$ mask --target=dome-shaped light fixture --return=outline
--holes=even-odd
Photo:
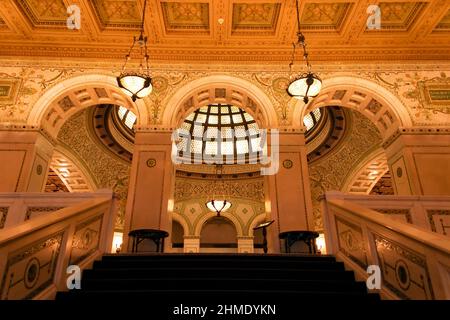
[[[213,194],[210,201],[206,202],[206,205],[209,210],[216,213],[219,218],[221,214],[221,213],[227,211],[231,206],[232,205],[230,201],[226,200],[224,196],[218,197],[214,197],[214,191],[215,193],[217,189],[216,186],[216,181],[220,178],[222,173],[223,167],[222,165],[216,165],[216,173],[217,177],[214,181]],[[222,188],[220,189],[224,190],[224,183],[222,179]],[[219,176],[219,172],[220,170],[220,174]]]
[[[122,69],[122,71],[117,80],[118,85],[126,95],[130,96],[133,101],[135,101],[149,95],[152,91],[152,86],[149,68],[149,58],[147,46],[147,38],[144,34],[144,29],[145,15],[147,0],[144,1],[143,15],[140,34],[138,38],[134,37],[133,42],[128,54],[126,55],[126,59]],[[131,55],[137,42],[140,48],[139,52],[140,62],[139,71],[125,71],[127,63],[131,58]]]
[[[316,97],[319,93],[321,89],[322,83],[320,78],[315,74],[311,72],[308,72],[294,79],[289,85],[287,90],[289,95],[298,99],[303,99],[306,105],[309,101],[309,98]]]
[[[296,8],[297,14],[298,30],[297,35],[298,39],[297,43],[293,43],[293,50],[292,59],[289,66],[291,71],[294,63],[295,54],[295,50],[297,46],[301,46],[303,49],[303,56],[307,66],[308,71],[292,79],[287,89],[287,93],[294,98],[301,99],[307,104],[310,98],[316,97],[319,93],[322,86],[322,82],[319,76],[311,71],[311,66],[308,58],[308,54],[306,49],[306,45],[305,38],[300,29],[300,22],[299,7],[298,0],[296,0]]]
[[[207,208],[211,211],[217,213],[217,216],[220,216],[221,213],[227,211],[231,206],[231,202],[230,202],[226,200],[220,200],[212,199],[206,203]]]

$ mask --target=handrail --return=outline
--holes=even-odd
[[[346,211],[352,211],[352,215],[358,216],[372,222],[383,226],[387,229],[400,233],[414,241],[418,241],[427,246],[448,253],[450,256],[450,242],[448,238],[436,233],[431,233],[410,225],[396,221],[376,211],[348,201],[334,199],[328,201],[328,203]]]
[[[58,210],[54,212],[55,214],[45,216],[41,216],[5,230],[1,231],[0,236],[0,248],[12,241],[28,235],[33,232],[37,231],[53,224],[69,219],[74,216],[80,215],[90,209],[93,209],[109,202],[111,199],[104,198],[100,199],[89,200],[80,204]]]
[[[104,189],[106,190],[100,190],[94,193],[0,193],[0,230],[12,228],[16,225],[21,224],[31,219],[34,219],[39,216],[44,215],[51,214],[63,208],[71,206],[92,199],[97,199],[103,197],[111,198],[111,191]]]
[[[68,289],[68,277],[67,270],[68,266],[73,266],[80,271],[91,266],[94,261],[111,249],[117,205],[113,191],[88,196],[82,203],[69,204],[69,206],[53,212],[44,214],[0,231],[0,299],[53,299],[56,292]]]
[[[442,235],[422,220],[429,214],[426,210],[431,209],[434,215],[436,210],[443,218],[448,216],[447,211],[450,207],[449,197],[413,197],[402,196],[400,202],[405,201],[405,203],[395,205],[392,201],[400,198],[396,196],[386,197],[385,202],[381,197],[363,196],[350,195],[337,192],[327,192],[322,199],[323,215],[327,253],[335,255],[338,260],[344,262],[347,269],[353,270],[358,280],[366,281],[370,277],[373,281],[374,269],[379,280],[376,288],[372,287],[368,288],[380,293],[384,299],[450,299],[450,239],[445,234],[445,229]],[[414,219],[407,221],[400,221],[392,217],[392,212],[379,210],[383,208],[404,208],[406,202],[410,207]],[[396,210],[401,212],[405,210]]]

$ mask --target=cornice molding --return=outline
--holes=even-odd
[[[450,127],[413,127],[411,128],[400,128],[391,135],[382,143],[382,147],[385,149],[389,147],[396,139],[403,135],[450,135]]]
[[[191,48],[181,49],[175,48],[157,48],[149,49],[152,62],[171,62],[175,61],[192,62],[248,62],[269,63],[278,62],[289,63],[292,55],[290,48],[282,49],[261,49],[219,48],[209,49],[205,48],[195,49]],[[354,62],[367,61],[403,61],[417,60],[421,61],[434,60],[450,61],[450,46],[440,45],[428,48],[392,48],[380,47],[362,48],[354,47],[348,50],[344,47],[314,50],[310,49],[310,56],[314,58],[313,63],[324,61],[350,61]],[[129,48],[81,46],[18,45],[12,44],[2,44],[0,51],[0,57],[32,57],[55,58],[105,59],[122,61],[127,53]]]

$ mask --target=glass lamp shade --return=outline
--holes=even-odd
[[[315,74],[310,72],[302,75],[290,83],[287,89],[287,92],[289,95],[298,99],[303,99],[305,103],[308,103],[309,98],[316,97],[319,93],[321,89],[322,83],[321,79]]]
[[[122,75],[117,78],[118,85],[122,90],[126,94],[131,97],[133,101],[143,98],[151,93],[152,89],[151,79],[152,78],[137,74],[129,74],[125,75]]]
[[[227,210],[231,207],[231,202],[230,202],[226,200],[210,200],[210,201],[206,203],[206,205],[210,211],[215,212],[216,212],[219,217],[221,212],[225,212]]]

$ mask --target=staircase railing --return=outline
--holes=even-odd
[[[12,227],[39,216],[55,212],[63,208],[69,207],[88,200],[106,196],[107,198],[112,193],[108,190],[101,190],[94,193],[0,193],[0,229],[4,229]]]
[[[41,215],[22,223],[0,231],[0,299],[52,299],[58,291],[67,290],[67,282],[68,276],[92,265],[93,261],[110,250],[113,235],[114,215],[116,208],[116,202],[112,192],[104,192],[91,199],[85,199],[81,203],[73,204],[49,214]],[[76,267],[68,275],[68,266]]]
[[[335,255],[339,261],[343,261],[346,267],[354,271],[358,280],[369,280],[371,286],[377,284],[376,276],[380,276],[380,295],[386,299],[450,299],[450,240],[446,236],[418,226],[391,218],[389,214],[379,212],[365,206],[375,208],[380,206],[395,205],[394,196],[382,201],[382,197],[375,197],[373,201],[368,197],[351,196],[332,192],[325,195],[322,202],[326,244],[328,253]],[[422,199],[415,197],[399,197],[398,205],[409,203],[413,208],[418,208],[418,204]],[[450,207],[449,197],[440,202],[441,208]],[[425,201],[420,205],[425,208],[430,204]]]

